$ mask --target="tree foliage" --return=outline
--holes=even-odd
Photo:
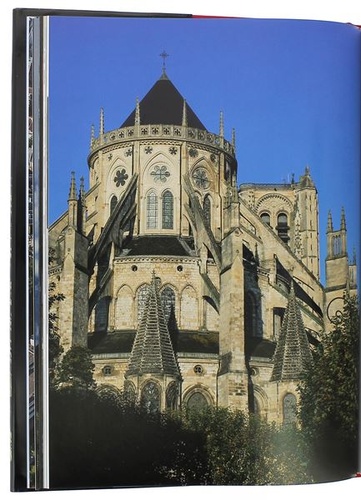
[[[63,349],[61,345],[57,324],[57,307],[65,298],[64,294],[57,292],[56,282],[50,280],[48,287],[48,307],[49,311],[48,315],[49,335],[49,377],[51,385],[54,382],[56,366],[60,357],[63,352]],[[49,252],[49,267],[55,263],[55,257],[54,250],[50,249]]]
[[[93,376],[95,365],[93,364],[91,352],[89,349],[79,345],[73,345],[64,355],[58,365],[56,380],[56,384],[61,386],[63,385],[83,389],[89,389],[95,387],[95,381]]]
[[[313,453],[312,468],[318,471],[318,475],[321,480],[336,479],[340,476],[348,476],[357,471],[357,458],[359,398],[358,388],[359,368],[359,341],[360,329],[358,303],[357,298],[345,295],[344,310],[332,319],[333,329],[322,337],[321,342],[314,354],[314,362],[312,367],[307,371],[299,388],[300,398],[300,418],[304,434],[308,441]]]
[[[192,484],[205,484],[204,449],[203,437],[190,429],[184,428],[179,418],[160,413],[149,413],[141,406],[132,403],[125,397],[106,397],[95,390],[80,391],[73,386],[51,391],[50,406],[50,479],[52,488],[62,488],[175,485]]]
[[[312,477],[308,474],[307,467],[306,452],[300,431],[294,425],[279,429],[275,424],[270,424],[256,415],[248,415],[242,411],[225,408],[216,408],[210,407],[200,412],[188,412],[185,419],[186,425],[204,436],[206,449],[207,467],[207,475],[209,484],[220,485],[258,485],[307,483],[312,482]]]

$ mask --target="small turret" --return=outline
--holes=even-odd
[[[77,217],[78,201],[76,185],[75,176],[75,172],[71,172],[71,177],[69,193],[68,200],[68,225],[75,228],[77,227]]]

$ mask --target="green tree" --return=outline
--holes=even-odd
[[[96,386],[93,376],[95,366],[92,361],[91,351],[87,348],[77,345],[73,345],[64,355],[58,366],[56,381],[58,387],[71,387],[85,389],[92,389]]]
[[[329,480],[348,477],[357,471],[358,416],[359,408],[358,401],[359,339],[360,329],[358,303],[357,298],[345,294],[344,309],[333,320],[333,330],[322,336],[321,342],[315,352],[313,366],[306,372],[303,380],[299,387],[300,399],[300,418],[303,432],[309,444],[312,454],[312,467],[316,474],[318,480]]]
[[[208,408],[202,411],[186,413],[185,422],[193,430],[204,436],[207,461],[206,469],[206,476],[208,484],[221,485],[258,485],[307,483],[312,482],[307,470],[307,463],[301,437],[296,427],[278,428],[274,425],[255,415],[248,415],[241,411],[227,408]]]
[[[64,295],[56,292],[56,286],[54,282],[50,282],[49,285],[48,301],[49,305],[49,336],[48,340],[49,346],[49,372],[50,384],[54,383],[55,377],[56,367],[59,359],[63,351],[60,340],[60,337],[58,333],[57,320],[57,315],[55,311],[56,305],[64,299]]]
[[[65,299],[65,296],[57,291],[56,283],[54,281],[50,281],[48,287],[48,305],[49,311],[48,320],[49,330],[48,332],[49,336],[48,340],[49,346],[49,375],[50,383],[53,385],[55,378],[56,367],[60,357],[63,352],[58,331],[57,322],[58,317],[56,312],[58,304]],[[56,264],[55,253],[53,249],[49,249],[49,267]]]

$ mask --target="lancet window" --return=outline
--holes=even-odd
[[[152,191],[148,194],[147,199],[147,228],[150,229],[155,229],[157,228],[158,220],[158,198],[154,191]]]
[[[174,212],[173,194],[168,190],[166,191],[165,191],[162,197],[162,228],[165,229],[173,229],[173,210]]]

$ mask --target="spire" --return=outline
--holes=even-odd
[[[220,120],[219,131],[219,135],[220,137],[224,137],[224,122],[223,111],[220,111]]]
[[[233,148],[236,149],[236,135],[235,128],[232,128],[232,138],[231,140]]]
[[[274,364],[271,379],[271,381],[296,381],[300,379],[305,369],[312,361],[312,357],[306,332],[304,326],[300,309],[295,294],[293,280],[292,281],[287,306],[274,356]]]
[[[71,177],[69,193],[68,200],[68,224],[70,227],[77,228],[78,218],[78,201],[76,185],[75,177],[75,173],[71,171]]]
[[[140,125],[140,107],[139,100],[137,97],[136,101],[135,116],[135,125]]]
[[[104,134],[104,112],[103,108],[101,108],[100,113],[100,125],[99,134],[102,135]]]
[[[341,214],[341,224],[340,229],[342,230],[346,230],[346,220],[344,207],[342,207]]]
[[[78,202],[77,215],[77,226],[78,232],[82,233],[85,226],[85,192],[84,183],[84,179],[83,175],[80,179],[80,185]]]
[[[84,178],[83,175],[80,179],[80,183],[79,196],[82,201],[84,200],[85,193],[84,182]]]
[[[75,173],[73,170],[71,173],[71,179],[69,192],[68,201],[77,201],[77,194],[75,177]]]
[[[125,376],[148,374],[168,375],[176,378],[180,378],[180,372],[178,364],[171,340],[160,297],[155,273],[153,272],[152,278],[145,304],[144,311],[137,330],[131,353],[127,372]]]
[[[95,138],[95,131],[94,124],[92,124],[91,129],[90,146],[92,148]]]
[[[187,104],[185,98],[183,101],[182,124],[182,126],[187,127],[188,123],[187,116]]]
[[[333,232],[333,225],[331,212],[329,209],[328,216],[327,229],[327,233],[329,232]]]

